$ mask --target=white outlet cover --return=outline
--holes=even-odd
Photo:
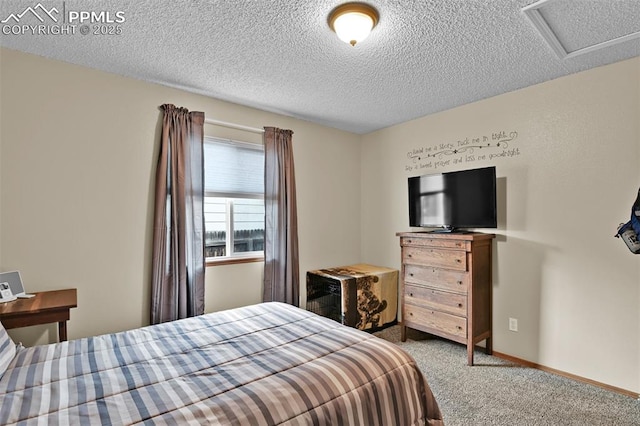
[[[518,331],[518,320],[514,318],[509,318],[509,330],[512,331]]]

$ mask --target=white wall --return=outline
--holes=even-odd
[[[28,291],[36,291],[72,287],[78,288],[78,308],[72,310],[68,337],[74,338],[133,328],[147,324],[149,315],[153,188],[161,119],[160,104],[169,103],[204,112],[207,117],[254,127],[273,126],[292,129],[298,194],[300,273],[303,284],[306,270],[332,266],[340,262],[357,262],[360,258],[359,198],[360,190],[360,136],[280,115],[265,112],[162,86],[9,50],[0,50],[0,128],[1,157],[0,168],[0,271],[20,270]],[[262,294],[262,263],[208,267],[206,279],[206,310],[210,311],[259,302]],[[56,341],[56,329],[54,325],[11,330],[12,337],[28,345]],[[217,126],[205,125],[205,134],[241,139],[252,138],[251,134],[230,134]]]
[[[499,225],[494,246],[494,347],[497,351],[634,392],[640,391],[640,258],[631,254],[621,240],[613,238],[618,224],[628,219],[640,182],[640,58],[635,58],[474,103],[365,135],[362,147],[362,253],[365,262],[400,267],[400,251],[395,232],[408,230],[407,177],[435,172],[496,165],[498,178]],[[451,143],[485,136],[493,146],[413,162],[407,155],[410,150]],[[489,159],[489,155],[502,153],[506,146],[497,146],[491,134],[517,132],[517,138],[507,144],[514,156]],[[519,319],[519,333],[508,331],[508,317]],[[451,160],[451,165],[435,168],[437,160]],[[475,155],[475,161],[466,161],[466,155]]]

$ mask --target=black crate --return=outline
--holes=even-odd
[[[307,275],[307,300],[306,309],[317,314],[334,320],[343,323],[343,319],[341,303],[341,283],[335,280],[330,279],[318,276],[313,276]]]
[[[355,305],[356,297],[356,290],[355,279],[351,277],[340,276],[344,283],[339,280],[308,272],[307,275],[307,300],[306,309],[319,315],[329,318],[346,325],[355,326],[357,319],[357,310]],[[347,312],[343,312],[343,297],[347,308]]]

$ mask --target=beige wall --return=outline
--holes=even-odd
[[[2,261],[2,243],[1,245],[2,237],[2,225],[1,227],[2,219],[2,136],[1,138],[2,132],[2,124],[1,109],[0,111],[0,269],[2,264],[1,259]],[[1,105],[3,93],[2,86],[0,83],[0,103]],[[0,56],[0,82],[2,78],[1,55]],[[4,271],[1,268],[0,271]]]
[[[3,49],[0,63],[0,271],[20,269],[30,291],[74,286],[79,290],[79,307],[73,311],[68,333],[74,338],[146,325],[148,314],[153,175],[159,134],[160,104],[170,103],[205,112],[208,117],[255,127],[270,125],[293,129],[298,195],[301,283],[306,270],[361,261],[399,268],[399,246],[394,232],[408,230],[406,177],[431,172],[429,168],[408,171],[408,150],[506,131],[519,133],[511,148],[519,148],[519,155],[451,164],[437,171],[496,165],[498,174],[500,220],[494,250],[494,312],[495,350],[632,391],[640,392],[640,264],[619,239],[612,238],[617,224],[627,219],[640,179],[640,91],[638,58],[574,75],[395,126],[362,137],[318,125],[156,85]],[[260,301],[262,263],[207,268],[206,311],[213,311]],[[53,325],[12,331],[14,338],[30,344],[56,340]],[[204,133],[236,139],[251,139],[254,135],[207,126]],[[507,330],[508,317],[519,318],[519,333]],[[501,153],[496,147],[482,152]]]
[[[640,391],[640,258],[631,254],[621,240],[613,238],[617,225],[627,220],[640,180],[640,57],[591,70],[429,116],[366,135],[362,145],[362,255],[364,261],[399,267],[400,251],[395,232],[408,230],[406,177],[436,172],[496,165],[498,178],[499,227],[494,245],[494,347],[497,351],[635,392]],[[414,149],[430,146],[486,136],[494,146],[420,161],[414,164],[406,154]],[[508,149],[518,149],[514,156],[489,158],[489,154],[500,154],[505,148],[496,146],[491,134],[501,131],[519,133]],[[519,332],[508,331],[508,317],[519,319]],[[452,160],[450,165],[436,169],[435,160]],[[475,155],[475,161],[466,161],[466,155]],[[417,164],[426,167],[407,170]],[[453,165],[454,158],[463,161]]]
[[[240,106],[170,88],[8,50],[1,49],[0,216],[0,271],[20,270],[28,291],[78,287],[78,308],[72,310],[68,336],[75,338],[137,327],[148,323],[153,184],[161,114],[157,106],[167,103],[205,112],[207,117],[254,127],[275,126],[294,130],[294,151],[298,191],[300,274],[303,283],[306,270],[360,261],[359,195],[360,191],[360,136],[287,117]],[[206,281],[206,310],[211,311],[259,302],[262,294],[262,263],[208,267]],[[48,342],[56,339],[55,326],[38,326],[10,331],[14,338],[28,344]],[[217,126],[205,125],[205,134],[255,141],[256,134],[233,133]]]

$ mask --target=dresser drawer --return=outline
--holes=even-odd
[[[407,264],[404,268],[404,276],[403,278],[406,283],[412,283],[419,284],[435,288],[467,294],[468,290],[469,273],[448,270]]]
[[[416,238],[409,237],[401,237],[401,246],[411,246],[424,247],[441,248],[458,249],[462,249],[466,250],[467,246],[467,242],[463,241],[459,241],[447,239]]]
[[[434,248],[407,246],[403,248],[403,263],[408,264],[415,264],[463,271],[467,271],[466,256],[466,252],[461,250],[434,249]]]
[[[412,328],[421,329],[428,332],[425,328],[435,330],[450,335],[462,338],[466,338],[467,325],[466,318],[461,317],[435,310],[419,307],[414,305],[406,304],[404,306],[403,319],[404,325]]]
[[[406,284],[404,291],[404,301],[408,304],[441,311],[464,317],[467,317],[467,296],[462,294],[450,293],[420,286]]]

